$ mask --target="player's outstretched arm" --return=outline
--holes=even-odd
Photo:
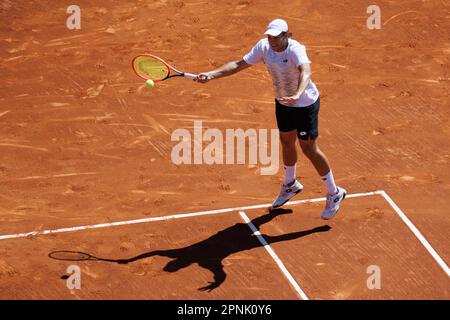
[[[225,64],[217,69],[208,72],[204,72],[197,75],[198,76],[192,80],[202,83],[205,83],[213,79],[221,78],[222,77],[229,76],[247,68],[251,66],[251,65],[247,63],[242,59],[237,61],[232,61]]]

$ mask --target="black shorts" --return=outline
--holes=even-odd
[[[320,96],[314,104],[304,107],[291,107],[282,105],[275,98],[276,104],[276,117],[278,128],[281,132],[288,132],[296,129],[298,138],[302,140],[315,139],[318,137],[318,117],[320,106]]]

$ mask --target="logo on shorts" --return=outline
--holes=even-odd
[[[298,133],[302,136],[308,135],[307,134],[307,132],[303,132],[305,131]]]

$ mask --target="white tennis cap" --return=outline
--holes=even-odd
[[[269,24],[265,33],[266,35],[277,36],[281,34],[283,32],[287,32],[288,30],[288,25],[286,21],[281,19],[276,19],[269,23]]]

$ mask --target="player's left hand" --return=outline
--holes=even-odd
[[[294,96],[283,97],[279,99],[279,102],[285,104],[289,104],[294,102],[298,100],[299,100],[300,97],[296,95]]]

